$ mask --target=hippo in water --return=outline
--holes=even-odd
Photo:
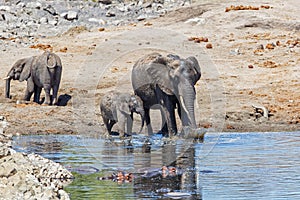
[[[117,173],[113,173],[109,176],[105,177],[99,177],[96,179],[101,180],[111,180],[117,182],[132,182],[134,178],[138,178],[149,179],[156,177],[166,178],[171,177],[181,176],[183,172],[183,170],[179,168],[171,166],[164,166],[160,168],[149,168],[136,170],[138,171],[134,173],[126,173],[123,171],[118,171]]]

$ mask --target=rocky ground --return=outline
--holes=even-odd
[[[0,188],[0,200],[17,199],[62,199],[66,200],[69,199],[69,195],[63,190],[63,186],[69,182],[70,182],[73,176],[69,171],[59,164],[35,154],[26,154],[14,151],[11,147],[11,136],[9,136],[3,131],[8,127],[8,123],[4,117],[0,115]]]
[[[210,128],[215,131],[300,131],[300,22],[299,17],[300,9],[296,1],[243,1],[239,2],[207,1],[112,1],[108,0],[90,1],[2,1],[0,5],[0,34],[1,76],[4,77],[15,61],[21,58],[40,54],[45,50],[53,51],[61,57],[63,65],[63,75],[60,90],[60,106],[42,106],[34,103],[21,101],[26,86],[25,82],[12,81],[11,90],[12,99],[4,98],[5,81],[0,82],[0,115],[4,116],[10,124],[5,135],[29,134],[86,134],[100,135],[104,130],[99,108],[99,102],[104,93],[114,90],[131,92],[130,74],[133,64],[144,54],[156,51],[163,53],[171,52],[186,57],[192,55],[196,56],[201,66],[202,78],[196,85],[197,95],[197,119],[199,127]],[[23,195],[49,195],[54,198],[64,195],[58,183],[35,181],[43,169],[50,169],[34,163],[47,163],[47,167],[57,165],[36,155],[26,155],[10,150],[7,136],[1,135],[1,144],[0,167],[7,170],[0,170],[0,187],[7,187],[9,192],[14,186],[9,183],[19,184]],[[160,122],[158,113],[153,112],[154,129],[159,130]],[[268,112],[264,118],[261,108],[256,111],[253,106],[266,108]],[[28,191],[29,186],[36,189]],[[21,175],[26,171],[29,175]],[[41,187],[45,183],[47,187]],[[2,195],[13,195],[9,193]]]

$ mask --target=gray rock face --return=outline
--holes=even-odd
[[[115,0],[100,0],[96,1],[92,0],[83,1],[61,0],[55,1],[43,0],[35,1],[29,0],[21,1],[13,0],[11,1],[2,1],[0,8],[0,37],[5,38],[20,38],[20,45],[24,45],[22,40],[29,37],[42,37],[53,36],[64,33],[72,26],[85,26],[88,28],[98,28],[99,25],[112,26],[117,26],[126,24],[151,18],[158,17],[162,14],[175,7],[182,6],[182,1],[172,1],[168,0],[162,1],[126,1],[122,2]]]
[[[11,147],[11,137],[4,134],[5,129],[8,124],[3,116],[0,116],[0,199],[61,199],[68,200],[69,198],[68,194],[62,189],[65,184],[69,183],[73,176],[69,171],[59,164],[35,154],[27,154],[15,152]]]

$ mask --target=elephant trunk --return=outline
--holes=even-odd
[[[6,98],[10,98],[10,87],[11,77],[6,77],[5,80],[6,78],[6,83],[5,96]]]
[[[196,128],[196,124],[194,107],[195,93],[195,91],[193,86],[189,84],[185,84],[184,90],[182,92],[182,96],[180,96],[180,103],[182,111],[182,125],[185,126],[189,126],[192,128]]]

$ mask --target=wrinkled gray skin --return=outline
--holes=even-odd
[[[199,64],[195,57],[189,57],[186,59],[182,59],[176,55],[163,56],[157,53],[152,53],[138,60],[133,67],[132,74],[132,83],[135,94],[141,98],[143,102],[145,113],[145,118],[148,131],[148,135],[153,133],[151,125],[149,110],[153,106],[157,104],[161,105],[162,109],[162,119],[166,121],[166,122],[162,130],[164,136],[172,136],[177,133],[177,128],[175,116],[175,109],[177,106],[178,113],[184,127],[187,126],[195,130],[196,128],[194,105],[196,94],[194,86],[201,76],[201,72]]]
[[[121,126],[120,134],[119,132],[120,137],[124,137],[125,131],[125,126],[127,126],[127,134],[132,134],[133,114],[134,112],[140,114],[142,121],[141,130],[138,132],[141,132],[144,125],[144,117],[143,102],[138,96],[125,93],[112,92],[107,94],[101,99],[100,106],[101,114],[105,125],[107,129],[109,134],[111,134],[111,131],[114,124],[119,122]]]
[[[50,92],[52,89],[52,104],[57,104],[57,95],[60,83],[62,70],[62,66],[60,58],[56,54],[48,52],[44,52],[41,56],[34,56],[27,58],[20,59],[16,62],[8,73],[6,79],[6,93],[5,91],[6,98],[10,98],[10,80],[18,80],[21,82],[25,80],[27,81],[27,86],[24,98],[24,100],[29,101],[34,92],[34,102],[40,103],[40,95],[42,88],[44,88],[45,94],[45,101],[42,103],[50,105],[51,101],[50,97]]]

